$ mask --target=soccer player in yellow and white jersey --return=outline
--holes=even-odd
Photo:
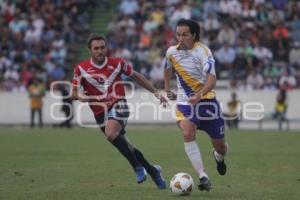
[[[204,130],[210,137],[214,148],[213,153],[217,165],[217,169],[220,175],[226,174],[226,167],[224,159],[228,146],[225,142],[224,133],[224,121],[219,103],[216,99],[216,95],[214,89],[216,83],[215,62],[211,52],[208,47],[200,42],[200,27],[198,23],[192,20],[181,19],[177,22],[176,31],[176,37],[178,41],[178,45],[169,47],[166,54],[166,59],[164,75],[165,85],[165,90],[169,99],[173,100],[177,99],[176,114],[178,125],[182,132],[184,140],[185,151],[193,166],[199,175],[200,180],[199,189],[209,191],[211,188],[211,183],[203,165],[200,150],[196,141],[196,129]],[[170,79],[173,68],[177,78],[177,95],[170,90]]]

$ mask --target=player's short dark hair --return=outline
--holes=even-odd
[[[106,44],[106,40],[105,36],[101,35],[97,33],[91,33],[88,38],[87,40],[87,44],[89,49],[91,48],[91,45],[92,41],[97,40],[103,40]]]
[[[195,35],[195,40],[198,41],[200,40],[200,26],[196,21],[188,19],[180,19],[177,23],[176,27],[181,26],[188,26],[192,35],[196,34]]]

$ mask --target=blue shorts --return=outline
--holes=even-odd
[[[197,125],[197,129],[203,130],[203,131],[207,132],[210,137],[216,139],[220,139],[224,138],[225,131],[224,120],[222,116],[222,112],[219,103],[216,99],[204,99],[206,100],[201,100],[198,104],[194,105],[177,105],[177,109],[176,113],[177,121],[185,120],[189,120],[193,122],[193,123]]]

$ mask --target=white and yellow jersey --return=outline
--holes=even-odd
[[[207,74],[211,74],[216,75],[215,70],[215,61],[209,48],[200,42],[196,42],[191,50],[179,50],[178,45],[169,47],[166,53],[166,57],[165,68],[173,68],[175,72],[177,79],[177,88],[178,86],[177,95],[177,104],[188,104],[188,98],[197,92],[201,90],[205,83]],[[205,95],[202,99],[215,99],[215,91],[212,90]]]

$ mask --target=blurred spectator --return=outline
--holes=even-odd
[[[121,43],[118,48],[114,51],[113,56],[117,57],[121,57],[127,59],[127,60],[131,60],[133,55],[132,54],[129,50],[130,49],[127,49],[125,44]]]
[[[290,90],[295,88],[297,83],[296,77],[291,74],[290,71],[291,70],[285,69],[287,70],[284,70],[283,74],[280,78],[279,81],[279,88],[282,90]]]
[[[137,0],[122,0],[122,1],[120,5],[120,10],[123,14],[128,15],[134,15],[134,13],[138,11],[139,8]]]
[[[35,125],[35,121],[34,123],[36,112],[38,115],[39,128],[43,127],[43,118],[42,114],[43,100],[42,100],[45,94],[45,87],[43,83],[35,77],[34,77],[29,85],[28,90],[28,92],[30,100],[30,107],[31,111],[30,120],[30,126],[32,129]]]
[[[14,88],[13,86],[12,92],[14,92],[23,93],[27,91],[26,87],[24,86],[20,80],[19,81],[15,81]]]
[[[140,63],[139,68],[139,72],[143,75],[148,79],[150,79],[149,75],[150,73],[149,72],[149,68],[150,68],[147,64],[147,63],[143,61],[141,62]]]
[[[119,31],[119,25],[118,16],[116,15],[114,15],[108,24],[106,30],[107,28],[108,33],[111,34],[115,32]]]
[[[29,84],[31,79],[32,79],[33,75],[31,71],[29,69],[27,64],[25,63],[22,67],[20,74],[20,80],[22,84],[25,88],[27,88]]]
[[[271,78],[273,77],[266,77],[264,81],[263,89],[267,91],[274,90],[276,90],[277,89],[275,81]]]
[[[272,25],[276,26],[279,22],[283,22],[284,20],[284,12],[281,10],[276,9],[275,5],[270,12],[269,11],[268,18]]]
[[[156,7],[155,7],[151,14],[151,16],[153,20],[156,24],[160,25],[164,23],[165,14],[162,9],[158,6]]]
[[[221,69],[220,70],[224,69],[230,73],[232,72],[233,68],[233,64],[235,60],[236,56],[236,54],[235,50],[231,47],[230,47],[228,43],[225,43],[217,52],[216,50],[215,56],[217,60],[219,65],[217,66]]]
[[[40,42],[41,35],[41,31],[35,28],[35,26],[31,25],[30,25],[28,29],[25,32],[24,42],[25,42],[28,47],[30,47]]]
[[[288,2],[288,0],[272,0],[272,3],[275,8],[279,10],[283,10]]]
[[[227,43],[230,45],[234,45],[235,43],[236,36],[234,30],[227,24],[223,25],[223,26],[219,32],[218,37],[217,35],[218,41],[220,44]]]
[[[169,18],[172,27],[175,28],[176,23],[179,19],[183,18],[187,19],[191,19],[191,7],[189,5],[185,4],[182,2],[180,3],[179,3],[175,5],[175,9],[170,17],[170,20]]]
[[[241,79],[246,79],[248,71],[250,70],[250,67],[247,60],[243,54],[236,54],[236,58],[233,64],[232,75],[231,73],[229,77],[231,80],[234,79],[238,78]],[[237,85],[237,82],[236,83]]]
[[[260,24],[264,24],[268,22],[268,12],[266,8],[263,4],[258,4],[257,9],[257,13],[256,18]]]
[[[133,35],[134,33],[135,27],[136,29],[136,24],[134,20],[127,15],[125,15],[121,21],[118,21],[120,22],[116,25],[118,25],[119,29],[124,29],[126,33],[127,36],[129,37]]]
[[[61,84],[58,86],[58,90],[60,91],[62,98],[62,105],[61,110],[64,114],[65,116],[65,120],[58,125],[62,128],[64,127],[68,128],[71,128],[72,126],[71,122],[74,116],[73,115],[73,100],[71,96],[70,86],[65,84]]]
[[[9,80],[18,81],[20,79],[18,71],[12,67],[9,67],[4,74],[4,80]]]
[[[269,63],[272,60],[273,56],[272,52],[268,49],[267,48],[262,46],[258,43],[253,50],[253,52],[254,56],[265,64]]]
[[[240,120],[241,110],[241,104],[240,100],[237,99],[237,94],[233,92],[231,95],[231,100],[227,103],[228,111],[224,116],[226,117],[226,126],[227,124],[228,128],[232,128],[236,129],[240,126],[238,126]]]
[[[266,1],[267,0],[254,0],[254,3],[259,6],[260,5],[264,4]]]
[[[243,56],[248,60],[252,58],[254,54],[254,50],[249,41],[250,40],[245,40],[247,41],[240,41],[240,42],[237,46],[236,50],[238,54],[242,54],[242,56]]]
[[[250,88],[255,90],[260,89],[263,87],[263,83],[264,83],[262,75],[260,75],[260,74],[255,71],[257,70],[252,70],[250,74],[248,75],[247,80],[247,84],[249,87]]]
[[[214,14],[218,13],[219,9],[219,5],[220,7],[218,0],[208,0],[210,1],[206,1],[201,5],[203,5],[202,8],[204,9],[202,9],[204,13],[203,12],[203,17],[205,21],[207,19],[209,14],[212,13],[210,14]]]
[[[276,78],[280,76],[281,71],[279,66],[274,63],[270,64],[267,64],[269,65],[265,66],[264,70],[262,72],[263,76],[268,77]]]
[[[20,17],[20,13],[15,13],[15,14],[14,18],[10,21],[8,25],[9,27],[9,28],[13,34],[21,33],[22,31],[26,30],[27,26],[28,25],[26,20],[25,20]]]
[[[291,65],[296,65],[299,70],[300,68],[300,42],[295,42],[289,53],[289,63],[293,64]]]
[[[233,8],[230,0],[221,0],[219,4],[219,11],[222,18],[226,18],[226,20],[229,16],[230,12]]]
[[[279,130],[282,130],[282,122],[287,120],[286,117],[286,113],[288,105],[286,101],[286,91],[284,90],[280,90],[276,98],[276,102],[274,111],[273,116],[272,114],[273,119],[277,119],[278,121]]]
[[[283,26],[285,25],[281,22],[275,29],[273,32],[273,36],[274,40],[278,40],[282,39],[283,40],[287,40],[289,37],[289,32],[286,26]]]
[[[242,9],[241,14],[243,18],[246,22],[253,21],[255,20],[253,19],[255,19],[257,15],[257,11],[255,7],[254,6],[254,2],[252,1],[243,1],[242,5]],[[236,7],[235,9],[237,9]]]
[[[154,83],[155,87],[160,88],[158,89],[163,89],[164,87],[164,76],[163,78],[164,72],[164,61],[165,63],[164,57],[160,56],[155,60],[155,61],[151,70],[150,71],[150,80]]]
[[[153,65],[158,62],[160,61],[156,61],[162,58],[160,57],[161,53],[161,49],[158,46],[154,45],[153,44],[149,51],[148,58],[148,60],[149,64]]]
[[[271,33],[272,30],[271,27],[267,26],[260,26],[258,32],[259,30],[259,43],[263,46],[264,46],[270,50],[272,50],[274,39],[273,41],[273,37]],[[274,53],[273,54],[274,56]]]
[[[215,14],[211,13],[208,13],[207,19],[204,22],[204,30],[208,32],[215,32],[219,30],[220,26],[220,24]]]
[[[145,33],[149,33],[150,34],[154,32],[157,28],[159,25],[160,24],[155,21],[154,20],[152,16],[148,16],[148,18],[146,20],[143,24],[143,30]]]
[[[202,20],[202,16],[201,15],[202,13],[201,8],[199,4],[201,3],[198,1],[193,0],[193,2],[192,0],[190,4],[191,8],[191,19],[196,20],[194,21],[198,21]]]
[[[65,77],[65,73],[63,67],[62,65],[61,67],[61,65],[57,63],[58,64],[54,65],[54,67],[49,73],[49,79],[52,81],[56,81],[61,80]]]
[[[237,89],[240,91],[245,92],[247,92],[254,89],[249,85],[247,84],[247,80],[245,79],[241,79],[239,84],[235,84],[237,85]]]
[[[5,55],[1,52],[0,53],[0,71],[6,71],[6,69],[10,67],[11,65],[12,67],[13,62],[12,64],[12,60],[11,60]]]

